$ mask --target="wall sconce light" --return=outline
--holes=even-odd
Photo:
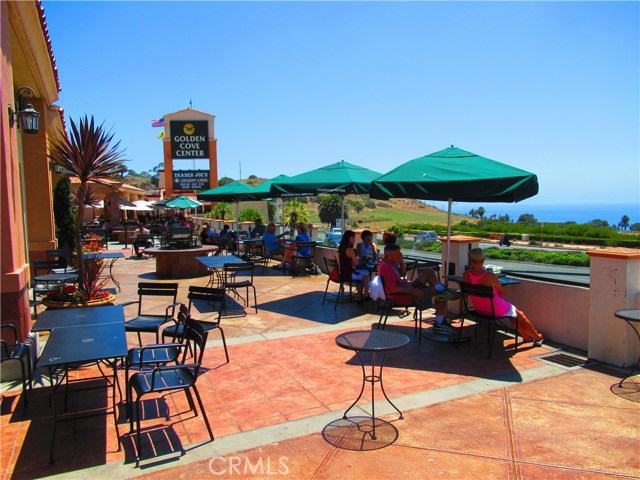
[[[31,134],[38,134],[40,115],[30,102],[28,101],[35,98],[35,93],[32,88],[25,86],[16,89],[16,97],[17,113],[13,111],[13,110],[10,104],[8,108],[9,112],[9,123],[11,128],[15,124],[16,118],[17,116],[18,126],[24,133]]]

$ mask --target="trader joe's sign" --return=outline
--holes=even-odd
[[[209,180],[209,170],[192,170],[188,171],[182,170],[180,171],[173,171],[173,190],[201,190],[210,187]]]
[[[179,160],[204,159],[209,159],[209,150],[208,123],[206,120],[190,121],[178,121],[174,120],[170,122],[172,160]]]

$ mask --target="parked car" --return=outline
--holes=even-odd
[[[330,231],[326,233],[325,238],[327,242],[333,245],[338,245],[340,242],[342,238],[343,234],[342,229],[338,227],[333,227]]]
[[[414,238],[415,242],[421,241],[425,241],[432,242],[439,241],[438,234],[434,231],[421,231],[417,232]]]

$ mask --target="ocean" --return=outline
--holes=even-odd
[[[521,214],[533,214],[539,222],[559,223],[573,220],[577,223],[587,223],[595,219],[607,220],[610,225],[618,225],[623,215],[629,215],[631,224],[640,223],[640,203],[604,204],[580,204],[546,205],[529,204],[525,201],[518,203],[482,203],[478,204],[464,203],[453,203],[451,212],[461,214],[468,214],[471,209],[477,209],[481,204],[485,209],[485,218],[489,217],[494,214],[498,216],[508,214],[515,222]],[[427,202],[428,205],[433,205],[446,211],[448,204],[441,202]]]

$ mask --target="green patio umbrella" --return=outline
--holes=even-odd
[[[167,208],[182,209],[187,209],[192,208],[197,209],[195,208],[199,207],[203,204],[186,196],[182,195],[170,201],[165,204]]]
[[[236,202],[242,200],[242,196],[253,191],[253,187],[241,182],[231,182],[225,185],[199,193],[197,195],[198,200],[221,202]]]
[[[260,200],[273,198],[280,196],[276,193],[272,193],[271,188],[272,184],[278,182],[288,180],[289,176],[281,174],[254,187],[251,192],[247,194],[247,200]]]
[[[447,251],[445,267],[445,278],[448,278],[448,263],[450,252],[449,240],[451,233],[451,206],[453,201],[464,202],[517,202],[538,194],[538,180],[535,174],[478,155],[452,146],[451,147],[404,163],[372,182],[370,194],[372,198],[385,199],[392,197],[428,200],[442,200],[448,202]]]
[[[344,197],[348,194],[368,194],[372,181],[382,174],[342,160],[339,162],[329,165],[285,179],[286,180],[271,183],[271,193],[281,196],[287,196],[298,195],[302,196],[317,195],[321,193],[336,193],[342,195],[342,218],[344,227]]]

